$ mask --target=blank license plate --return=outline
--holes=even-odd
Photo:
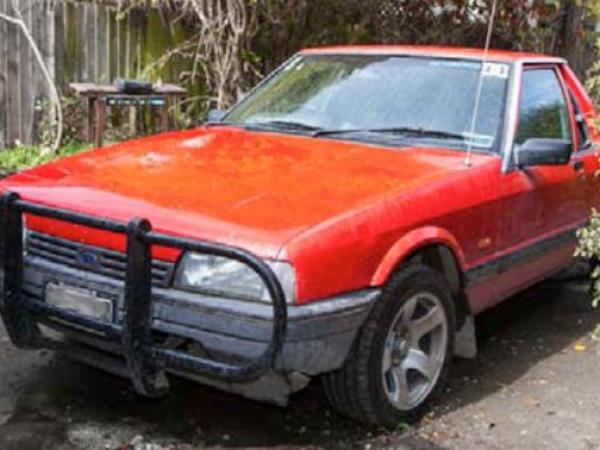
[[[82,315],[111,322],[113,319],[113,300],[100,297],[93,291],[61,284],[49,283],[46,287],[46,303],[56,307],[78,313]]]

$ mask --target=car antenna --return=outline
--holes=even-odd
[[[472,121],[469,136],[467,151],[467,155],[465,159],[465,166],[470,167],[472,163],[473,138],[475,134],[480,105],[483,86],[483,78],[485,67],[487,62],[490,45],[497,9],[497,0],[493,0],[492,9],[489,19],[486,41],[484,51],[478,83],[474,109],[472,116]]]

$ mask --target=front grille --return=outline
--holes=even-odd
[[[56,263],[121,280],[125,280],[126,266],[126,254],[99,247],[87,245],[36,232],[28,232],[26,242],[26,254]],[[152,282],[154,286],[164,287],[169,284],[174,264],[157,260],[152,260]],[[94,263],[88,263],[80,257],[85,254],[94,256]]]

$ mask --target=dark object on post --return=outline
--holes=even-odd
[[[129,95],[145,95],[153,93],[153,87],[152,83],[146,81],[140,80],[119,79],[114,80],[114,85],[120,93],[123,93]]]
[[[553,139],[529,139],[516,148],[516,166],[521,167],[552,165],[563,165],[569,162],[573,148],[573,144],[569,140]]]

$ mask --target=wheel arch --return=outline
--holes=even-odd
[[[372,286],[383,286],[397,270],[405,264],[420,263],[432,268],[441,273],[450,287],[457,306],[457,319],[460,325],[469,312],[468,303],[464,295],[464,281],[463,277],[465,264],[464,255],[457,241],[451,233],[439,227],[427,226],[410,232],[397,241],[386,254],[379,265],[372,279]]]

